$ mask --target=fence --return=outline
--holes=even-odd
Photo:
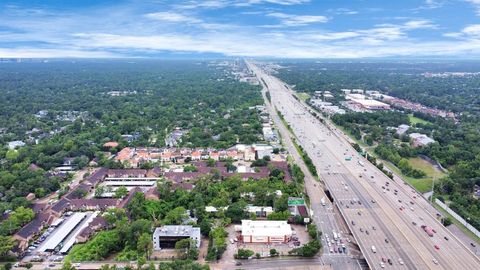
[[[442,208],[446,211],[454,218],[462,224],[469,230],[473,233],[478,237],[480,237],[480,232],[475,228],[471,225],[463,218],[454,211],[441,201],[439,199],[435,199],[435,202]]]

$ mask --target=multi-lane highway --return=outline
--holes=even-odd
[[[431,212],[429,203],[398,178],[394,182],[356,152],[347,141],[343,134],[329,125],[325,125],[311,114],[308,107],[295,98],[292,91],[280,80],[264,71],[256,64],[248,62],[248,66],[265,85],[270,94],[272,103],[292,128],[298,141],[312,159],[319,172],[326,188],[330,191],[343,216],[357,241],[364,256],[372,269],[480,269],[480,260],[440,223]],[[421,228],[422,224],[431,227],[435,232],[432,238]],[[315,211],[321,211],[320,207]]]
[[[313,212],[311,216],[314,222],[323,233],[322,239],[323,245],[327,248],[323,249],[324,254],[319,262],[325,265],[330,265],[336,269],[361,269],[360,261],[357,260],[358,251],[348,237],[348,228],[345,224],[341,222],[341,218],[336,210],[335,205],[330,202],[323,190],[319,188],[319,184],[308,170],[302,159],[293,144],[288,129],[284,126],[275,109],[268,101],[266,94],[266,87],[262,92],[265,101],[266,107],[280,134],[284,145],[295,161],[305,174],[305,188],[308,194],[315,194],[310,197],[311,208]],[[342,253],[338,253],[338,248],[341,247],[340,240],[348,248],[342,249]],[[333,235],[334,233],[338,234],[338,239],[334,240]]]

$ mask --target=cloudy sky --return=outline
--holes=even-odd
[[[90,58],[113,57],[219,56],[273,57],[286,58],[352,58],[375,57],[462,57],[479,59],[480,53],[480,0],[259,0],[207,0],[203,1],[161,0],[0,0],[0,57],[79,57]]]

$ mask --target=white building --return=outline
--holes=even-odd
[[[21,141],[10,141],[12,142],[8,142],[8,148],[12,150],[12,149],[16,149],[16,148],[25,146],[25,143]]]
[[[264,206],[257,206],[249,205],[245,208],[248,213],[255,214],[257,218],[258,217],[266,217],[270,214],[273,213],[273,208],[269,206],[268,207]]]
[[[424,134],[416,133],[412,133],[409,135],[412,141],[412,145],[413,147],[417,147],[426,146],[427,145],[435,142],[436,141]]]
[[[401,135],[405,133],[410,127],[411,126],[404,124],[400,124],[402,125],[399,125],[396,131],[396,134]]]
[[[290,241],[292,236],[292,230],[290,225],[285,221],[270,221],[248,220],[242,220],[241,229],[241,238],[244,243],[285,243]]]
[[[155,250],[160,250],[166,248],[175,248],[175,243],[183,239],[189,238],[194,240],[197,248],[199,248],[201,243],[201,239],[200,228],[189,225],[167,225],[160,227],[156,228],[153,234],[153,242]]]

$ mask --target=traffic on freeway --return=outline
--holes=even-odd
[[[294,93],[280,80],[264,71],[256,64],[248,62],[249,67],[265,85],[270,93],[272,103],[295,133],[295,138],[312,159],[321,177],[353,234],[365,258],[372,269],[480,269],[480,260],[432,215],[431,208],[427,201],[402,181],[393,181],[375,167],[353,149],[343,134],[332,126],[324,124],[310,113],[309,108],[294,97]]]

